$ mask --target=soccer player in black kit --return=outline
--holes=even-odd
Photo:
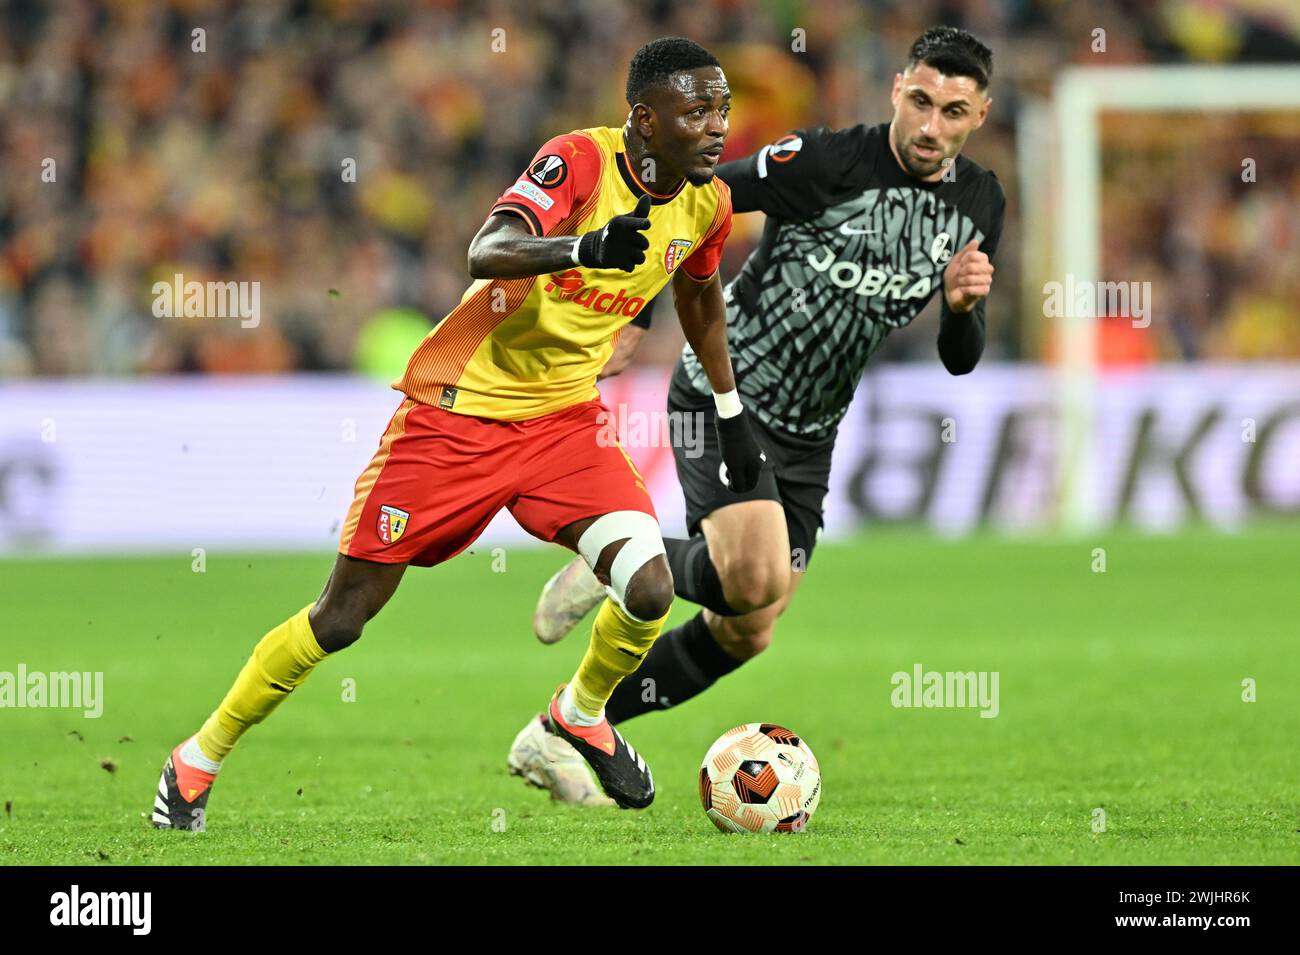
[[[925,32],[912,46],[905,69],[893,81],[891,123],[834,130],[819,128],[794,131],[750,156],[718,166],[717,174],[731,189],[734,213],[761,211],[767,216],[760,243],[725,290],[729,342],[738,386],[768,460],[756,489],[740,495],[727,489],[713,425],[714,404],[704,372],[688,345],[673,373],[668,410],[706,415],[704,455],[691,458],[675,447],[677,471],[687,502],[688,539],[665,540],[677,594],[706,609],[658,639],[637,671],[617,687],[605,710],[611,723],[683,703],[764,650],[804,575],[822,525],[834,441],[866,363],[892,329],[908,325],[937,293],[941,301],[938,354],[950,374],[972,372],[985,346],[985,307],[1006,204],[997,176],[960,154],[967,139],[987,119],[992,52],[966,31],[938,26]],[[519,734],[509,756],[510,769],[565,802],[600,803],[579,758],[541,740],[534,720]],[[580,559],[556,573],[543,592],[533,626],[542,642],[558,641],[606,592]],[[629,345],[622,342],[619,364],[626,364]]]

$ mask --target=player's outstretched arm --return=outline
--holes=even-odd
[[[733,213],[761,211],[780,220],[799,220],[808,218],[852,192],[845,181],[861,162],[867,128],[861,125],[847,129],[834,130],[823,127],[795,130],[750,155],[720,164],[715,173],[730,188]]]
[[[688,343],[698,358],[709,380],[717,407],[716,422],[722,456],[727,470],[727,482],[732,491],[745,492],[756,487],[765,457],[753,435],[748,415],[739,398],[727,345],[725,311],[721,282],[717,271],[706,281],[695,280],[683,268],[673,278],[673,289],[679,319]]]
[[[644,261],[649,242],[642,233],[649,228],[650,197],[644,195],[634,210],[627,214],[616,216],[603,226],[579,236],[540,236],[532,234],[525,219],[509,212],[498,212],[490,217],[470,244],[468,255],[469,274],[476,279],[504,279],[536,276],[577,266],[632,271]]]
[[[716,170],[717,177],[723,180],[730,189],[733,213],[746,213],[761,210],[761,183],[756,170],[756,155],[751,155],[720,164]]]

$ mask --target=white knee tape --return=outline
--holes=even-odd
[[[578,543],[579,551],[590,567],[594,568],[604,548],[618,540],[627,540],[616,556],[610,569],[610,585],[606,587],[607,594],[627,613],[625,600],[629,583],[637,571],[655,557],[666,553],[660,528],[655,518],[643,512],[635,511],[619,511],[601,516],[581,536]]]
[[[635,619],[640,620],[627,610],[625,602],[628,587],[635,573],[648,562],[666,552],[661,536],[657,534],[652,538],[638,537],[627,541],[616,555],[611,568],[611,588],[617,595],[615,599],[623,610]]]
[[[660,529],[655,517],[639,511],[616,511],[599,517],[579,538],[578,549],[590,567],[594,568],[605,546],[620,540],[652,537],[662,542]]]

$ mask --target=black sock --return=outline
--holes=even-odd
[[[687,622],[659,636],[638,669],[619,683],[606,706],[606,715],[611,723],[616,724],[646,712],[671,708],[695,696],[741,665],[741,661],[727,654],[712,636],[701,611]]]
[[[703,535],[697,535],[689,539],[665,539],[664,543],[674,580],[674,590],[678,596],[711,610],[722,616],[739,616],[739,612],[733,609],[727,604],[718,572],[709,555],[707,543]]]

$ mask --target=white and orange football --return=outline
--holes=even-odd
[[[821,793],[821,776],[816,758],[808,745],[791,730],[772,723],[748,723],[736,727],[723,734],[707,752],[700,770],[699,785],[702,804],[707,816],[722,832],[798,832],[803,830],[818,806]]]

